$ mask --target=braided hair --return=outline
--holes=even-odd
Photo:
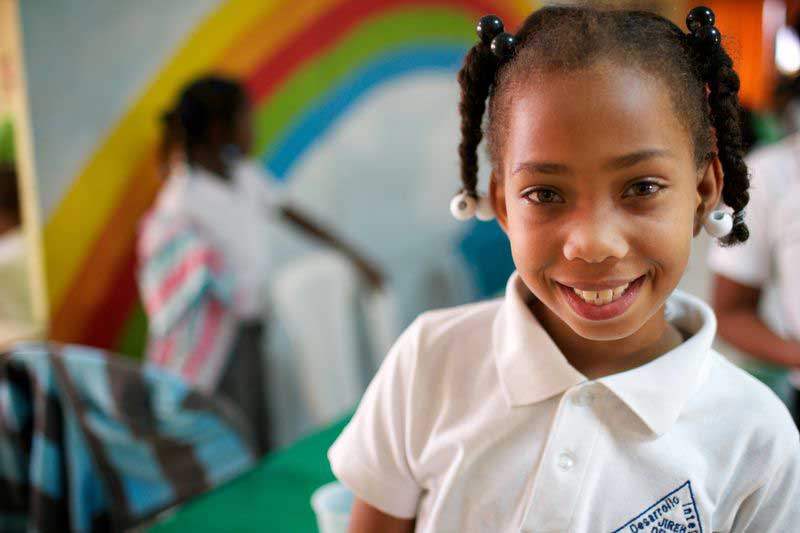
[[[183,89],[175,106],[162,115],[163,130],[161,151],[162,159],[167,165],[175,149],[182,149],[188,163],[192,164],[192,154],[196,148],[203,146],[208,142],[212,126],[219,123],[226,129],[234,130],[237,114],[247,106],[247,97],[244,89],[236,80],[210,75],[196,79]]]
[[[676,112],[692,138],[695,164],[699,170],[718,156],[724,173],[723,201],[734,211],[734,228],[721,242],[728,245],[746,241],[749,235],[744,219],[744,209],[749,200],[749,182],[740,127],[739,80],[730,57],[719,42],[718,30],[686,33],[669,20],[651,12],[624,10],[606,10],[583,6],[549,6],[538,10],[528,17],[515,35],[515,55],[504,62],[495,56],[483,40],[469,50],[458,76],[461,92],[460,110],[462,139],[459,148],[463,192],[477,196],[477,148],[484,135],[482,124],[484,113],[489,108],[486,136],[490,160],[496,169],[501,163],[511,94],[530,83],[538,73],[566,72],[584,69],[603,59],[615,60],[664,81]]]
[[[461,131],[462,139],[458,149],[461,162],[461,177],[465,191],[474,195],[476,190],[478,166],[477,148],[483,136],[482,121],[487,99],[500,62],[491,52],[487,44],[480,42],[470,50],[465,58],[464,64],[458,75],[458,80],[461,90],[461,100],[459,106],[459,110],[461,117]]]

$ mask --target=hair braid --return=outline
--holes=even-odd
[[[170,173],[169,167],[173,157],[173,152],[180,148],[185,152],[183,134],[183,130],[177,113],[174,109],[163,113],[161,117],[162,133],[162,137],[160,150],[161,160],[163,167],[162,171],[165,178]]]
[[[462,139],[459,146],[459,150],[463,190],[472,196],[476,195],[478,164],[477,148],[483,136],[482,125],[483,116],[486,108],[486,101],[490,92],[500,62],[492,53],[488,46],[482,43],[478,43],[469,50],[466,56],[462,67],[458,74],[458,80],[461,90],[461,97],[459,107],[461,118],[461,133]]]
[[[749,201],[749,183],[748,170],[744,160],[744,148],[740,123],[741,109],[738,98],[740,80],[733,67],[733,60],[720,44],[706,48],[691,36],[700,61],[701,73],[709,88],[708,101],[711,119],[715,131],[718,154],[724,175],[724,184],[722,194],[724,203],[734,210],[734,225],[731,233],[720,240],[724,245],[731,245],[746,241],[749,236],[749,231],[743,217],[743,212]]]
[[[194,150],[209,143],[209,135],[212,125],[216,122],[229,130],[233,130],[237,114],[248,105],[247,97],[244,88],[238,81],[214,75],[199,77],[184,87],[172,109],[162,115],[163,134],[162,145],[162,154],[167,163],[172,151],[180,147],[185,153],[186,161],[191,164]]]

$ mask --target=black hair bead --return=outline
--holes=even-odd
[[[489,45],[495,37],[504,31],[504,24],[498,16],[489,14],[482,17],[477,24],[476,31],[479,38],[485,45]]]
[[[721,42],[721,34],[717,28],[712,26],[705,26],[698,29],[694,34],[695,36],[704,46],[709,47],[718,46]]]
[[[691,33],[696,33],[700,28],[707,27],[713,27],[715,23],[715,16],[713,12],[710,8],[703,6],[698,6],[689,11],[686,20],[686,24]]]
[[[515,52],[516,39],[510,33],[503,32],[495,37],[491,42],[491,50],[495,56],[503,60],[511,59]]]

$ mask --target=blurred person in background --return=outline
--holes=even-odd
[[[794,369],[789,374],[792,397],[790,401],[796,424],[800,427],[800,319],[800,216],[796,208],[800,187],[800,135],[797,128],[797,111],[800,107],[800,77],[779,83],[777,98],[784,125],[791,134],[779,142],[765,147],[758,148],[747,157],[747,165],[750,170],[751,186],[747,215],[751,238],[742,246],[725,248],[712,247],[709,260],[714,276],[712,295],[713,305],[718,318],[720,336],[736,347],[765,362]],[[774,290],[776,303],[766,296]]]
[[[2,119],[0,123],[0,322],[21,323],[29,321],[32,316],[27,270],[24,236],[21,224],[21,216],[14,153],[13,128],[10,119]]]
[[[780,126],[786,133],[791,134],[800,131],[800,75],[793,76],[782,76],[777,83],[775,91],[775,108],[780,118]]]
[[[268,312],[267,295],[270,277],[274,274],[270,246],[270,227],[284,222],[345,255],[373,288],[383,283],[380,271],[352,248],[282,200],[280,192],[258,164],[246,159],[252,145],[251,107],[243,87],[236,81],[210,75],[193,81],[183,89],[173,109],[164,114],[163,155],[168,176],[154,207],[142,222],[138,246],[140,291],[149,322],[149,342],[147,358],[150,362],[168,368],[204,389],[217,390],[239,406],[253,425],[262,451],[269,449],[268,421],[266,414],[262,352],[262,319]]]

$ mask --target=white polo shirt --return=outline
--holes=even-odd
[[[570,365],[524,303],[527,291],[516,273],[509,280],[504,299],[427,313],[418,318],[397,341],[365,394],[354,417],[327,454],[334,474],[358,496],[385,513],[404,518],[417,517],[417,531],[448,532],[718,532],[800,532],[800,439],[787,409],[767,387],[711,349],[716,320],[707,304],[677,291],[668,301],[672,323],[690,337],[685,343],[644,366],[590,382]]]

